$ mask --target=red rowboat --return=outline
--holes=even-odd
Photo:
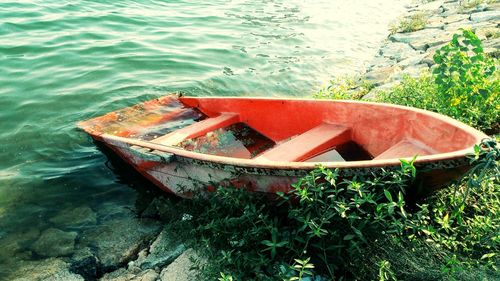
[[[384,168],[399,167],[401,158],[411,158],[417,154],[415,165],[419,171],[418,181],[426,191],[431,191],[458,177],[468,169],[469,160],[465,157],[486,135],[451,118],[423,110],[401,106],[369,102],[303,99],[228,97],[184,97],[172,94],[79,123],[79,127],[110,148],[148,179],[164,190],[186,198],[192,196],[193,191],[206,189],[215,184],[223,184],[271,193],[290,190],[290,185],[320,164],[328,168],[338,168],[342,178],[370,174]]]

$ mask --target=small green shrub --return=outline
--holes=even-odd
[[[390,28],[390,32],[391,34],[400,33],[405,33],[412,32],[424,29],[428,21],[429,16],[426,13],[422,12],[418,12],[409,16],[401,18],[397,23],[391,25]]]
[[[481,42],[471,30],[464,30],[462,35],[454,35],[452,41],[437,51],[433,58],[436,64],[431,77],[428,73],[416,79],[406,77],[400,85],[379,96],[378,101],[389,102],[427,109],[447,115],[492,134],[497,133],[500,129],[500,96],[500,72],[497,67],[498,60],[487,57],[484,53]]]

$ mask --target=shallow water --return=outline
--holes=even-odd
[[[387,36],[387,23],[403,12],[404,1],[393,0],[309,1],[290,0],[260,1],[239,0],[229,1],[167,1],[151,0],[129,1],[78,1],[33,0],[31,1],[0,1],[0,155],[0,244],[3,250],[0,254],[0,279],[21,267],[22,261],[47,258],[45,253],[31,250],[31,243],[37,239],[40,232],[50,227],[62,228],[53,217],[78,207],[90,207],[97,216],[97,221],[69,228],[80,234],[81,229],[98,226],[104,222],[102,208],[109,205],[134,209],[140,200],[149,195],[141,188],[134,188],[143,182],[116,169],[84,134],[75,129],[75,122],[177,90],[199,95],[307,96],[336,75],[362,70],[373,57],[380,43]]]

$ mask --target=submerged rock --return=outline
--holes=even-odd
[[[21,281],[44,281],[48,280],[53,281],[84,281],[83,277],[77,274],[70,272],[69,268],[69,264],[64,261],[60,259],[52,258],[38,261],[21,261],[21,264],[18,265],[19,270],[15,270],[4,280]]]
[[[95,225],[96,223],[96,216],[95,212],[93,212],[91,208],[87,206],[81,206],[81,207],[65,209],[61,211],[54,217],[48,220],[58,226],[67,227],[77,227]]]
[[[113,270],[135,258],[136,255],[145,244],[158,234],[160,230],[160,222],[148,219],[126,218],[119,219],[110,221],[105,225],[98,226],[92,229],[84,231],[80,243],[82,247],[87,246],[94,250],[95,254],[99,261],[103,271]]]
[[[49,228],[42,232],[39,238],[33,244],[31,249],[41,256],[54,257],[67,256],[72,254],[74,250],[75,240],[78,234],[75,232],[66,232],[59,229],[53,228]]]
[[[151,269],[146,270],[142,271],[137,268],[132,268],[127,270],[123,268],[106,274],[98,280],[105,281],[154,281],[158,279],[159,275],[158,273]]]

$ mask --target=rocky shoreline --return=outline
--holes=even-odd
[[[365,95],[363,99],[373,99],[380,92],[396,85],[402,80],[404,76],[417,77],[424,71],[429,70],[434,64],[433,57],[436,51],[449,42],[454,34],[459,33],[461,28],[466,28],[474,30],[483,43],[485,52],[494,57],[500,57],[500,2],[485,1],[473,7],[464,6],[467,1],[453,0],[438,0],[423,4],[413,4],[408,7],[408,16],[419,14],[426,18],[427,22],[423,29],[411,32],[391,34],[379,50],[377,55],[365,73],[360,76],[375,87]]]
[[[87,206],[72,207],[62,211],[49,219],[50,226],[41,232],[35,229],[25,231],[22,236],[12,237],[10,242],[5,240],[0,243],[4,250],[26,257],[21,265],[8,276],[2,276],[9,280],[96,280],[121,281],[134,280],[151,281],[155,280],[170,281],[192,280],[194,273],[191,269],[193,259],[200,259],[194,250],[185,246],[168,224],[167,198],[160,196],[148,202],[142,211],[133,210],[117,205],[104,203],[99,210],[94,210]],[[499,34],[500,18],[500,2],[482,4],[465,9],[459,0],[444,0],[408,6],[408,14],[423,13],[428,17],[425,28],[413,32],[392,34],[388,37],[370,66],[362,76],[375,86],[364,98],[371,99],[380,91],[399,83],[405,75],[418,76],[423,71],[432,68],[434,63],[432,59],[434,52],[449,41],[460,28],[472,28],[483,41],[486,53],[499,58],[500,42]],[[29,255],[44,258],[34,261],[29,259]]]

